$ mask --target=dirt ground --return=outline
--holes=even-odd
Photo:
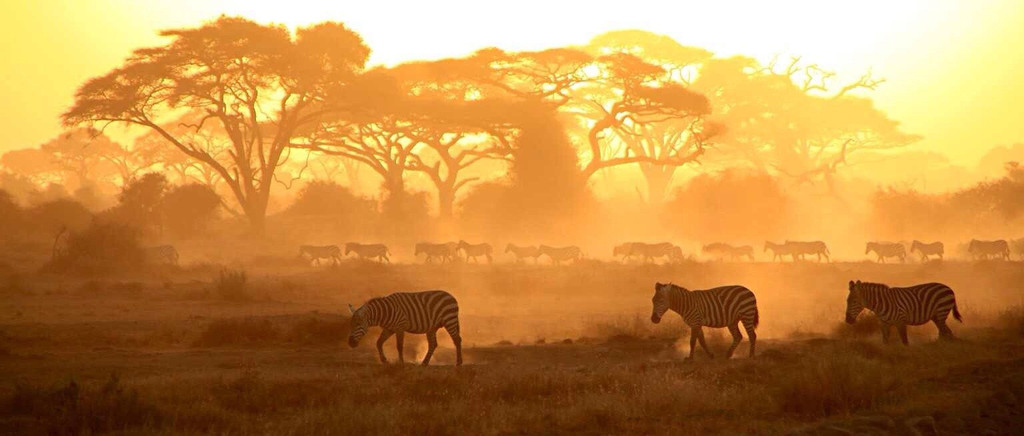
[[[1024,268],[1021,263],[1002,262],[881,265],[870,263],[687,263],[672,265],[627,265],[590,261],[575,266],[459,265],[380,265],[356,262],[317,269],[283,256],[233,264],[231,271],[244,271],[244,285],[222,277],[222,267],[205,262],[97,277],[56,276],[13,268],[0,278],[0,427],[10,434],[144,433],[309,434],[1014,434],[1024,427]],[[447,289],[459,299],[466,365],[454,368],[454,351],[445,333],[439,333],[441,347],[429,368],[412,364],[425,353],[425,339],[406,337],[406,365],[381,365],[374,354],[375,328],[355,350],[343,344],[348,331],[347,306],[396,290]],[[675,314],[659,325],[649,323],[654,281],[671,281],[694,289],[741,283],[755,291],[761,313],[757,358],[748,359],[746,339],[732,360],[721,359],[728,342],[725,330],[707,331],[716,359],[701,354],[687,362],[688,332]],[[859,279],[900,285],[941,281],[954,288],[965,323],[950,322],[959,340],[939,343],[934,325],[911,328],[911,346],[882,345],[876,323],[867,315],[853,328],[842,323],[848,279]],[[396,357],[393,338],[384,348],[393,363]]]

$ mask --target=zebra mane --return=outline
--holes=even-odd
[[[666,283],[659,283],[659,285],[667,286],[670,289],[668,290],[685,292],[690,292],[690,290],[684,287],[675,284],[670,282]]]
[[[880,289],[884,289],[887,290],[891,288],[887,285],[882,283],[861,281],[863,282],[858,282],[858,285],[862,286],[866,286],[870,288]]]

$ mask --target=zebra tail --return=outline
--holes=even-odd
[[[953,315],[954,317],[957,321],[962,323],[962,319],[961,315],[958,310],[958,308],[954,300]]]
[[[752,325],[755,330],[758,327],[759,323],[759,311],[757,307],[755,306],[754,316]]]

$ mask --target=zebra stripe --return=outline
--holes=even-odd
[[[925,243],[917,240],[913,240],[911,248],[911,254],[915,251],[919,252],[923,261],[927,261],[929,255],[936,255],[941,260],[943,259],[944,251],[944,246],[942,242]]]
[[[478,262],[477,258],[482,256],[486,258],[489,264],[493,263],[492,253],[493,255],[493,248],[489,243],[471,244],[461,239],[458,244],[458,250],[462,251],[466,257],[467,262],[471,261]]]
[[[389,255],[390,253],[389,249],[383,244],[364,244],[352,242],[345,244],[345,255],[347,256],[354,251],[360,259],[374,259],[382,263],[385,262],[390,263]]]
[[[1005,260],[1010,260],[1010,254],[1009,245],[1006,240],[985,241],[972,239],[969,244],[968,251],[976,260],[980,259],[987,260],[990,256],[996,258],[1002,258]]]
[[[171,245],[162,245],[149,247],[144,249],[144,256],[147,261],[157,264],[166,264],[177,265],[179,260],[179,252]]]
[[[449,334],[456,348],[458,366],[462,364],[461,341],[458,313],[459,309],[456,299],[446,291],[435,290],[420,292],[401,292],[371,299],[358,309],[348,306],[352,312],[351,329],[348,341],[349,345],[354,348],[366,333],[369,327],[380,326],[382,331],[376,345],[381,363],[387,363],[382,347],[384,343],[390,336],[395,335],[399,362],[404,363],[403,349],[404,341],[404,333],[426,334],[428,341],[428,350],[422,364],[427,366],[437,346],[436,331],[443,327]]]
[[[936,324],[941,339],[953,338],[952,330],[945,324],[950,311],[956,320],[962,322],[961,316],[958,310],[953,290],[946,285],[939,283],[928,283],[902,288],[896,288],[878,283],[863,282],[859,281],[849,281],[849,293],[847,301],[846,322],[850,324],[855,323],[857,316],[865,309],[873,311],[882,323],[883,342],[888,342],[891,326],[896,325],[904,345],[908,344],[906,325],[922,325],[930,321]]]
[[[505,253],[511,252],[516,258],[516,263],[522,263],[524,258],[533,258],[535,263],[537,262],[537,258],[542,254],[537,246],[529,246],[521,247],[510,243],[506,248]]]
[[[321,259],[327,259],[332,260],[334,264],[340,264],[341,258],[340,248],[335,245],[320,246],[304,245],[299,246],[299,257],[309,257],[311,263],[319,264]]]
[[[666,311],[670,309],[678,313],[690,328],[690,352],[688,358],[692,358],[695,351],[695,343],[699,340],[701,346],[710,357],[714,357],[706,345],[702,327],[728,328],[733,337],[733,341],[725,357],[729,359],[743,338],[738,324],[742,322],[750,342],[749,357],[755,356],[756,335],[755,330],[759,323],[759,315],[755,295],[745,287],[736,285],[719,287],[707,290],[692,291],[670,283],[666,284],[656,283],[651,319],[653,323],[658,324]]]
[[[877,256],[879,263],[884,263],[886,257],[897,257],[904,264],[906,260],[906,250],[903,244],[888,242],[868,242],[866,245],[865,255],[873,251]]]

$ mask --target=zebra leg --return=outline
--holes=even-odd
[[[726,359],[730,359],[734,351],[738,346],[742,339],[742,335],[739,328],[739,320],[737,323],[729,326],[729,331],[733,337],[733,342],[728,350],[726,355]]]
[[[939,332],[939,339],[941,340],[945,339],[950,340],[954,338],[952,331],[946,323],[946,318],[936,318],[932,320],[937,327]]]
[[[697,334],[700,330],[700,326],[693,327],[693,325],[690,329],[690,349],[688,357],[685,359],[689,360],[693,359],[695,351],[696,344],[697,338]]]
[[[908,342],[907,332],[907,328],[906,324],[898,324],[897,327],[900,337],[901,341],[905,346],[910,344]]]
[[[383,345],[387,339],[395,333],[390,330],[384,329],[381,334],[377,341],[376,345],[381,363],[388,363],[383,351]]]
[[[756,335],[753,324],[744,323],[744,326],[747,332],[748,340],[750,344],[749,357],[752,358],[755,356],[755,348],[757,335]]]
[[[436,330],[428,331],[426,334],[428,342],[428,350],[426,354],[422,363],[423,366],[427,366],[437,346]]]
[[[457,329],[457,322],[455,325],[445,326],[445,328],[451,338],[456,349],[457,359],[456,366],[462,365],[461,337]]]
[[[890,335],[890,324],[883,322],[881,326],[881,330],[883,342],[883,344],[888,344]]]
[[[703,334],[702,328],[698,328],[697,332],[698,334],[697,338],[701,346],[707,354],[708,354],[709,358],[714,358],[714,354],[710,351],[706,344],[705,338]]]
[[[398,356],[398,360],[399,364],[404,364],[404,332],[395,332],[396,341],[396,345]]]

